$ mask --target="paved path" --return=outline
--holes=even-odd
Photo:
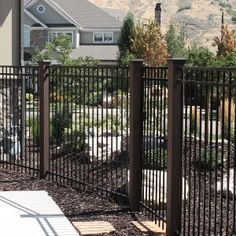
[[[64,215],[60,209],[49,195],[44,191],[0,191],[0,235],[3,236],[77,236],[79,235],[67,218]]]

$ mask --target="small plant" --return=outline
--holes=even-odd
[[[232,16],[232,18],[231,18],[233,22],[235,22],[236,24],[236,16]]]
[[[154,148],[147,150],[144,151],[144,157],[143,162],[144,168],[150,169],[165,170],[167,169],[167,151],[165,148],[161,147],[157,148]]]
[[[28,121],[27,120],[27,125],[29,129],[29,138],[33,140],[33,142],[35,145],[39,145],[40,133],[39,117],[38,116],[36,117],[30,117]]]
[[[235,112],[236,106],[235,101],[236,100],[227,98],[223,101],[221,101],[220,106],[220,122],[222,130],[222,137],[228,140],[230,140],[234,141],[235,137]]]
[[[199,155],[195,161],[194,162],[195,166],[200,170],[213,170],[218,168],[223,164],[221,160],[221,153],[215,153],[217,152],[213,149],[208,148],[204,149],[202,148],[200,151]]]
[[[63,136],[66,128],[70,127],[70,126],[72,122],[72,114],[65,108],[67,107],[63,107],[63,109],[59,111],[56,112],[53,116],[50,121],[50,142],[53,144],[59,145],[61,144],[63,140]]]
[[[102,90],[101,92],[92,92],[85,94],[85,105],[92,106],[96,106],[102,104],[103,94]]]
[[[63,135],[64,150],[69,153],[74,152],[78,153],[85,150],[85,149],[87,145],[85,141],[86,140],[86,136],[84,132],[77,130],[69,128],[67,129],[65,129],[65,131]]]

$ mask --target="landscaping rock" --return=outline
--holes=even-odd
[[[147,169],[143,169],[142,173],[143,187],[143,191],[142,200],[149,201],[159,206],[166,208],[167,198],[167,171],[163,171]],[[182,194],[182,200],[184,200],[188,199],[188,195],[189,189],[188,183],[184,177],[182,177],[182,189],[186,189],[185,190]],[[128,182],[129,180],[129,171],[128,173]]]
[[[90,161],[104,161],[108,159],[106,158],[110,158],[111,155],[116,152],[120,152],[121,150],[121,148],[122,136],[117,136],[110,134],[103,134],[99,136],[89,136],[86,140],[87,145],[88,143],[89,148],[88,152],[89,152]]]
[[[235,190],[234,189],[234,183],[236,183],[235,175],[234,170],[233,168],[229,170],[229,176],[226,172],[223,176],[223,183],[220,179],[217,183],[217,192],[222,194],[223,196],[227,196],[227,195],[231,198],[233,198],[233,195]]]

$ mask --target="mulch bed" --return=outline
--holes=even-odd
[[[110,222],[115,228],[116,232],[103,235],[138,235],[145,235],[138,231],[131,225],[131,221],[134,220],[131,216],[128,211],[126,211],[119,205],[109,198],[102,196],[97,193],[93,193],[85,192],[78,191],[69,187],[63,187],[45,180],[41,180],[37,178],[24,174],[10,170],[0,168],[0,191],[12,191],[29,190],[33,191],[38,190],[43,190],[47,191],[70,221],[85,221],[102,220]]]

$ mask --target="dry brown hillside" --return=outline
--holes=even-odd
[[[162,29],[164,33],[171,22],[179,27],[183,27],[185,31],[189,41],[191,44],[195,42],[202,45],[207,46],[212,49],[211,45],[214,37],[220,34],[221,16],[221,10],[224,9],[225,19],[225,23],[229,25],[231,29],[236,29],[236,0],[160,0],[162,1],[156,0],[89,0],[99,7],[106,8],[119,9],[127,12],[129,11],[134,14],[136,19],[141,20],[154,19],[154,9],[157,2],[162,2]]]

